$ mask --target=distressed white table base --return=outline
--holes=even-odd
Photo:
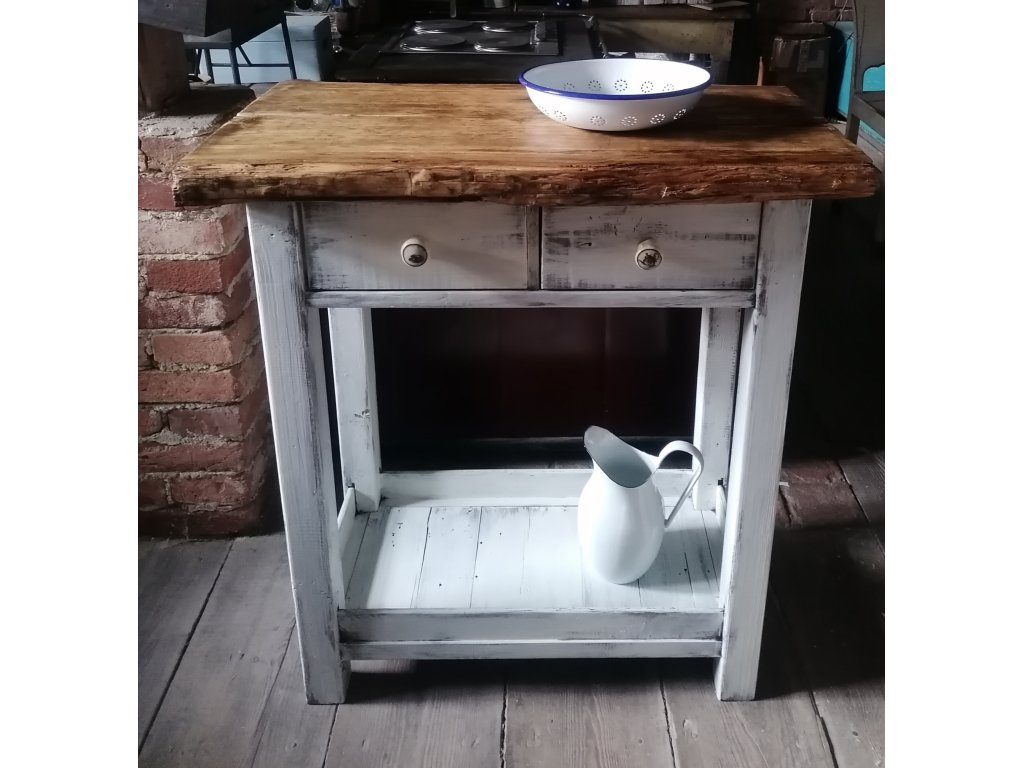
[[[762,204],[754,290],[690,291],[308,291],[304,245],[295,207],[288,203],[249,203],[248,212],[303,673],[309,702],[344,702],[351,658],[527,658],[585,656],[717,656],[716,684],[720,699],[754,698],[787,401],[810,203],[795,201]],[[591,577],[579,561],[573,505],[587,473],[571,470],[411,473],[381,473],[370,306],[645,306],[645,296],[657,305],[703,307],[696,431],[709,470],[650,572],[634,585],[610,585]],[[327,306],[340,456],[332,456],[319,309]],[[666,474],[667,498],[686,473]],[[345,493],[339,506],[335,493],[335,462]]]

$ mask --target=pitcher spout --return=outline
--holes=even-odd
[[[646,483],[657,468],[658,457],[650,456],[632,447],[604,428],[591,425],[584,433],[584,447],[597,468],[614,483],[623,488],[638,488]]]

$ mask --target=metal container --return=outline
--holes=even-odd
[[[254,17],[272,8],[286,9],[291,6],[290,0],[190,0],[186,2],[168,2],[164,0],[139,0],[138,22],[195,36],[209,36]]]

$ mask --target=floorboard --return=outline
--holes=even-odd
[[[303,686],[297,638],[293,628],[281,669],[275,681],[262,717],[252,768],[271,768],[315,766],[319,768],[323,763],[337,709],[335,705],[307,705]]]
[[[264,711],[284,657],[294,620],[284,535],[235,540],[140,752],[139,765],[146,767],[219,768],[250,767],[264,722]]]
[[[831,459],[821,458],[784,459],[780,480],[780,490],[788,509],[788,527],[800,528],[854,527],[868,523],[838,463]]]
[[[339,707],[324,768],[501,768],[501,745],[503,698],[502,666],[497,662],[354,662],[348,701]]]
[[[825,768],[833,765],[830,749],[810,694],[804,688],[794,659],[788,655],[789,638],[785,637],[777,609],[769,603],[766,614],[756,701],[722,704],[716,697],[711,663],[706,661],[661,661],[665,695],[677,765],[683,768]]]
[[[885,505],[884,500],[885,476],[885,451],[865,452],[838,459],[844,474],[865,516],[870,521],[884,546]]]
[[[139,542],[140,766],[365,768],[580,766],[666,768],[877,768],[884,764],[884,552],[874,530],[884,526],[884,455],[849,452],[837,460],[787,463],[773,558],[757,701],[720,703],[714,695],[710,660],[611,660],[354,662],[349,702],[339,707],[305,705],[283,536],[204,542]],[[363,543],[377,551],[362,563],[364,592],[401,594],[401,601],[506,605],[519,599],[523,583],[532,591],[566,586],[533,584],[527,566],[529,530],[520,514],[490,508],[479,511],[480,526],[504,534],[478,554],[469,544],[492,539],[472,536],[473,514],[442,509],[430,528],[411,511],[405,521],[378,514]],[[700,552],[688,564],[686,547],[668,547],[679,555],[638,586],[642,601],[658,594],[651,580],[672,583],[695,579],[717,580],[717,560]],[[404,557],[404,538],[416,556],[397,571],[400,581],[373,583],[384,560]],[[634,596],[610,592],[583,579],[584,601],[634,603]],[[514,591],[505,594],[510,555],[520,566]],[[720,534],[708,527],[708,554],[717,555]],[[463,577],[475,558],[473,585]]]
[[[847,529],[777,532],[770,579],[800,663],[831,742],[838,768],[877,768],[884,764],[884,555],[874,532],[868,527]]]
[[[504,751],[506,768],[526,768],[532,766],[575,768],[598,766],[605,768],[673,768],[672,752],[656,663],[652,661],[626,660],[555,660],[510,662]]]
[[[138,648],[139,658],[138,681],[138,745],[141,746],[188,642],[231,546],[230,541],[214,541],[185,544],[160,541],[139,541],[139,590],[138,595],[139,627]]]

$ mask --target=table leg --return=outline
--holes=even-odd
[[[726,308],[704,308],[702,312],[697,379],[697,397],[695,410],[694,441],[704,456],[704,470],[694,490],[694,507],[703,511],[715,509],[717,502],[717,486],[727,481],[728,477],[742,310]]]
[[[330,329],[333,372],[343,483],[354,487],[356,506],[359,511],[377,511],[381,495],[381,463],[371,313],[370,309],[353,308],[327,309]]]
[[[348,680],[349,664],[342,656],[337,611],[343,600],[340,548],[324,363],[318,310],[307,307],[301,246],[292,203],[249,203],[247,211],[271,410],[274,439],[296,617],[296,627],[307,700],[311,703],[343,703]]]
[[[751,700],[755,695],[761,637],[774,528],[774,508],[777,494],[810,210],[810,200],[764,203],[762,213],[755,307],[743,311],[742,332],[724,536],[720,589],[724,613],[722,654],[716,668],[716,689],[721,700]]]

